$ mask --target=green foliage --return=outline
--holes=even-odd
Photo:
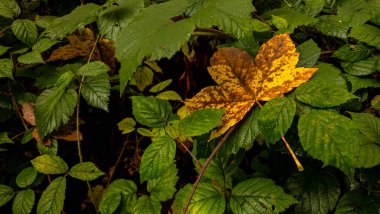
[[[14,199],[12,206],[12,213],[15,214],[27,214],[31,213],[32,210],[35,202],[35,195],[34,191],[30,189],[26,189],[19,192],[17,194]]]
[[[96,179],[101,176],[105,174],[97,168],[94,163],[90,162],[83,162],[78,164],[77,164],[70,169],[68,173],[71,176],[80,180],[86,181],[90,181]]]
[[[380,29],[374,26],[366,24],[362,24],[364,25],[359,25],[352,28],[348,36],[357,39],[358,41],[366,43],[377,48],[378,49],[380,49]]]
[[[52,181],[47,187],[42,194],[37,206],[37,214],[43,214],[47,213],[54,214],[59,214],[63,208],[65,196],[66,184],[66,178],[64,177],[58,177]]]
[[[171,199],[176,191],[176,187],[175,187],[178,180],[177,171],[178,171],[174,164],[167,169],[163,175],[158,178],[154,179],[148,180],[147,186],[147,190],[149,191],[152,198],[158,201],[165,201]]]
[[[108,112],[108,104],[110,95],[111,87],[109,77],[107,74],[98,74],[100,75],[93,76],[89,76],[84,78],[83,81],[82,95],[88,104],[96,108],[98,108],[104,110]]]
[[[37,40],[37,38],[38,34],[36,25],[31,21],[26,19],[18,19],[13,22],[11,27],[14,34],[17,38],[18,39],[24,43],[29,46],[32,46]]]
[[[37,177],[37,172],[35,168],[33,167],[26,167],[28,168],[24,168],[17,176],[16,179],[16,183],[19,187],[24,188],[28,187],[29,186],[34,182]]]
[[[371,51],[372,50],[363,45],[344,45],[334,52],[333,57],[336,57],[344,61],[348,61],[353,62],[365,59],[366,58],[370,55]]]
[[[133,114],[135,118],[140,124],[155,128],[162,127],[167,123],[170,116],[172,112],[172,107],[168,101],[162,100],[152,97],[136,96],[132,96],[132,102]]]
[[[300,56],[297,66],[304,67],[310,67],[314,66],[318,59],[319,59],[321,51],[320,49],[315,42],[311,39],[297,46],[297,52],[301,53],[300,54]]]
[[[372,193],[368,194],[365,190],[361,189],[356,189],[354,190],[349,192],[344,195],[343,196],[338,205],[335,213],[339,214],[344,213],[354,214],[359,213],[376,213],[378,212],[380,208],[379,203],[380,205],[380,197],[378,193]]]
[[[157,201],[149,197],[144,195],[137,200],[137,203],[135,208],[132,213],[135,214],[160,214],[161,206],[161,204]]]
[[[0,2],[0,16],[2,16],[6,18],[12,18],[19,15],[21,12],[21,10],[19,6],[16,1],[12,0],[4,0]]]
[[[31,162],[36,170],[41,173],[48,174],[61,174],[67,172],[68,168],[68,167],[65,161],[58,156],[55,155],[45,154],[32,159]]]
[[[12,79],[13,79],[12,71],[13,69],[13,65],[11,60],[9,59],[0,59],[0,78],[5,77]]]
[[[179,131],[181,135],[186,136],[198,136],[206,133],[218,126],[220,119],[225,111],[224,110],[216,109],[203,109],[194,112],[180,121],[179,124]]]
[[[134,182],[130,180],[119,179],[114,181],[110,184],[101,201],[99,207],[99,211],[103,214],[120,213],[124,213],[128,212],[130,213],[135,206],[137,201],[137,195],[136,197],[137,188]]]
[[[13,198],[15,194],[14,190],[10,187],[5,185],[0,184],[0,206],[2,206]]]

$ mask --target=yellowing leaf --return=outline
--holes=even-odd
[[[226,110],[221,120],[218,128],[211,133],[210,140],[216,138],[224,133],[232,126],[239,122],[256,102],[261,101],[268,101],[277,97],[281,97],[292,89],[309,80],[319,68],[308,68],[300,67],[296,68],[299,56],[293,43],[288,34],[281,34],[273,37],[261,46],[255,60],[247,53],[237,48],[222,48],[217,51],[211,59],[211,65],[208,69],[211,76],[219,86],[210,86],[203,89],[191,99],[184,102],[190,112],[205,108],[214,108]]]

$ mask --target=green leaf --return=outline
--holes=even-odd
[[[162,176],[158,178],[150,180],[148,180],[147,187],[148,192],[150,192],[150,196],[155,200],[160,201],[165,201],[171,199],[176,191],[176,185],[178,178],[177,173],[178,171],[174,163],[172,166],[168,168]]]
[[[108,112],[108,104],[110,95],[111,87],[109,78],[108,74],[101,74],[97,76],[92,76],[84,78],[84,83],[82,89],[82,95],[88,104],[92,106],[103,110],[107,112]]]
[[[240,149],[244,149],[247,150],[251,148],[256,138],[260,133],[258,122],[258,117],[259,109],[255,108],[252,112],[248,113],[248,115],[244,117],[244,119],[240,122],[236,128],[230,135],[227,139],[226,142],[228,149],[231,153],[236,154]]]
[[[139,90],[140,91],[144,91],[145,88],[151,84],[152,84],[153,80],[153,76],[154,76],[153,72],[149,67],[145,66],[142,66],[138,68],[138,69],[134,74],[129,84],[132,85],[136,85]]]
[[[43,16],[35,17],[35,21],[36,25],[40,27],[45,29],[51,25],[57,17],[56,16],[52,16],[46,15],[48,16]]]
[[[194,112],[180,121],[179,125],[179,129],[180,135],[185,136],[198,136],[206,133],[210,131],[214,128],[218,126],[220,120],[225,111],[224,109],[202,109]]]
[[[355,166],[357,163],[357,154],[363,141],[362,137],[354,122],[347,118],[339,114],[327,111],[315,110],[308,114],[301,116],[298,125],[298,130],[301,144],[304,150],[308,152],[313,157],[322,161],[323,161],[324,165],[333,165],[340,169],[348,175],[353,176]]]
[[[339,6],[337,12],[338,17],[344,22],[348,23],[350,27],[356,26],[364,23],[368,21],[371,17],[371,13],[368,13],[369,8],[368,7],[365,0],[345,0],[339,2]]]
[[[371,49],[368,49],[366,46],[362,45],[347,45],[349,44],[341,46],[338,50],[336,50],[332,56],[341,59],[341,60],[353,62],[365,59],[366,58],[371,54]]]
[[[10,187],[2,184],[0,184],[0,207],[2,206],[12,199],[15,194],[14,190]]]
[[[41,155],[42,154],[46,154],[53,155],[53,156],[57,155],[58,151],[58,143],[56,139],[53,139],[52,142],[52,144],[48,146],[46,146],[41,143],[37,143],[36,148],[37,146],[37,148]]]
[[[209,214],[222,214],[224,211],[226,206],[226,202],[224,197],[219,189],[210,184],[201,182],[196,190],[194,195],[188,208],[188,214],[206,213]],[[192,185],[188,184],[177,193],[173,207],[174,213],[180,213],[189,196],[190,192],[192,188]]]
[[[169,91],[165,91],[160,93],[155,96],[156,98],[164,100],[173,100],[182,101],[182,99],[178,93],[174,91],[170,90]]]
[[[68,167],[65,161],[58,156],[55,155],[45,154],[37,157],[30,161],[35,169],[39,172],[45,174],[59,174],[66,173],[68,169]]]
[[[374,46],[378,49],[380,49],[380,29],[376,27],[367,24],[363,24],[363,25],[356,26],[352,28],[348,36],[358,40],[358,41],[366,43],[372,46]]]
[[[125,134],[133,132],[135,129],[136,123],[134,119],[130,117],[127,117],[125,118],[117,124],[118,127],[121,132],[122,130],[122,134]]]
[[[64,177],[58,177],[50,183],[47,187],[43,192],[37,206],[37,214],[60,214],[63,208],[65,196],[66,184],[66,178]]]
[[[173,163],[175,155],[176,149],[176,143],[169,136],[165,135],[160,137],[153,139],[153,142],[147,147],[142,156],[140,166],[140,181],[143,182],[152,179],[156,179],[164,175],[166,171]]]
[[[151,61],[157,60],[165,57],[169,58],[174,55],[174,53],[180,49],[181,45],[187,41],[191,34],[195,26],[189,21],[185,19],[180,21],[174,22],[170,19],[181,14],[189,6],[185,0],[174,0],[159,4],[155,4],[143,9],[128,25],[128,27],[122,29],[115,41],[116,51],[116,56],[121,63],[120,74],[120,88],[121,92],[124,91],[126,85],[141,63],[144,58],[146,58]]]
[[[358,97],[348,92],[347,89],[339,88],[332,84],[329,84],[324,81],[314,80],[302,85],[296,89],[296,98],[300,101],[315,107],[323,108],[327,108],[331,107],[338,106]]]
[[[338,88],[347,89],[347,86],[346,81],[341,74],[341,70],[331,64],[323,63],[319,62],[316,67],[318,67],[317,71],[312,78],[312,81],[318,81],[326,83],[330,85],[332,85]]]
[[[291,8],[296,11],[309,16],[313,17],[315,16],[322,11],[325,4],[325,0],[303,0],[301,1],[293,1],[291,5]]]
[[[137,202],[136,206],[134,209],[132,213],[133,214],[160,214],[161,212],[161,203],[148,196],[144,195],[137,200]]]
[[[266,103],[261,109],[258,114],[258,122],[261,133],[264,135],[265,141],[269,144],[273,144],[283,136],[291,126],[296,110],[296,102],[292,99],[284,97],[282,98],[275,98]]]
[[[278,16],[272,15],[270,16],[272,16],[271,20],[268,21],[278,29],[281,30],[286,30],[286,29],[289,25],[287,21],[283,18]]]
[[[12,209],[12,213],[15,214],[28,214],[32,211],[35,200],[35,196],[34,191],[30,189],[25,189],[27,190],[23,190],[17,193],[13,202]]]
[[[341,21],[339,17],[335,15],[323,15],[319,17],[318,16],[318,20],[315,24],[311,25],[319,31],[326,35],[340,38],[345,39],[347,38],[347,33],[350,27],[347,23]]]
[[[29,46],[31,46],[36,43],[37,39],[38,33],[36,25],[32,21],[25,19],[18,19],[13,22],[11,27],[14,34],[18,40]]]
[[[101,201],[99,206],[99,210],[102,214],[123,213],[130,213],[136,204],[137,198],[136,194],[137,188],[134,182],[130,180],[120,179],[114,181],[110,184]]]
[[[97,5],[92,3],[87,4],[83,5],[76,8],[68,14],[64,16],[54,19],[53,23],[48,26],[44,32],[45,36],[49,37],[52,39],[61,39],[68,34],[69,34],[80,28],[82,28],[86,25],[91,23],[95,21],[101,8],[101,7]]]
[[[350,82],[351,86],[351,93],[355,93],[357,91],[364,88],[380,88],[380,82],[375,79],[371,78],[364,78],[358,77],[351,75],[346,75],[347,80]]]
[[[271,29],[269,25],[263,22],[258,20],[259,19],[253,19],[252,22],[252,27],[253,31],[259,32],[263,32],[270,31],[270,29]]]
[[[297,52],[299,52],[300,53],[299,60],[297,64],[297,66],[302,67],[313,67],[319,58],[321,51],[321,50],[315,42],[311,39],[297,46]]]
[[[4,144],[9,143],[13,144],[14,143],[9,137],[7,132],[1,132],[0,135],[0,144]]]
[[[37,176],[37,172],[35,168],[33,167],[26,167],[28,168],[24,168],[17,176],[16,179],[16,183],[19,187],[24,188],[25,188],[31,185],[35,180]]]
[[[132,104],[133,114],[136,120],[141,124],[150,127],[155,128],[164,127],[168,120],[172,112],[172,108],[169,102],[165,100],[161,100],[153,97],[137,96],[132,96]]]
[[[380,111],[380,95],[376,95],[371,101],[371,107],[377,110],[378,111]]]
[[[43,60],[41,55],[39,51],[33,51],[26,53],[22,55],[21,55],[17,58],[18,62],[25,64],[31,64],[44,63],[44,60]]]
[[[136,0],[134,1],[118,1],[119,5],[113,5],[102,11],[99,16],[97,20],[97,25],[101,35],[114,41],[115,41],[121,29],[126,27],[129,23],[144,6],[144,0]]]
[[[11,60],[9,59],[0,59],[0,78],[4,77],[8,78],[13,79],[12,71],[13,69],[13,64]]]
[[[380,196],[378,193],[374,193],[368,194],[367,190],[360,189],[356,189],[343,195],[343,196],[339,202],[335,212],[335,214],[367,214],[378,213],[380,209]]]
[[[37,51],[41,53],[49,49],[54,45],[58,43],[59,43],[59,41],[50,39],[51,38],[42,38],[40,39],[33,45],[32,50]]]
[[[235,214],[252,213],[270,213],[274,212],[276,213],[284,211],[291,205],[297,202],[292,196],[285,194],[282,188],[275,185],[274,181],[264,178],[256,178],[244,181],[236,185],[232,190],[232,196],[230,200],[230,206],[232,210]]]
[[[240,160],[236,160],[234,156],[232,156],[229,158],[218,156],[213,159],[210,163],[205,172],[203,176],[210,179],[214,182],[216,181],[220,186],[222,186],[227,189],[232,189],[232,182],[233,184],[232,176],[238,169],[238,165],[240,164]],[[202,165],[203,163],[204,165],[204,161],[200,161]]]
[[[340,193],[340,188],[338,179],[332,174],[325,170],[318,171],[316,170],[307,170],[303,172],[297,172],[287,179],[286,183],[286,187],[290,194],[300,201],[294,205],[294,213],[317,213],[326,214],[332,211],[335,207],[338,201]]]
[[[294,29],[300,26],[307,25],[311,23],[316,22],[318,19],[313,18],[309,16],[302,14],[292,10],[286,9],[275,9],[271,11],[268,11],[270,12],[264,14],[264,16],[268,16],[273,15],[278,16],[283,18],[287,21],[288,25],[288,28],[284,31],[287,32],[291,33],[295,30]]]
[[[0,45],[0,56],[7,52],[11,47],[7,47],[2,45]]]
[[[252,4],[252,1],[248,0],[210,0],[206,1],[193,1],[192,9],[197,8],[190,12],[190,21],[195,23],[196,27],[201,28],[211,28],[215,26],[224,31],[225,33],[237,36],[237,38],[241,38],[252,29],[252,22],[251,13],[256,11]]]
[[[376,62],[377,58],[373,57],[361,61],[353,62],[342,62],[341,64],[344,69],[344,71],[352,75],[361,76],[367,75],[371,74],[376,71]]]
[[[12,18],[19,15],[21,13],[21,9],[20,8],[15,0],[3,0],[1,1],[0,2],[0,16],[2,16],[6,18]]]
[[[94,61],[86,64],[79,68],[76,74],[78,75],[89,76],[97,76],[101,74],[106,74],[110,69],[104,62],[100,61]]]
[[[105,173],[99,170],[94,163],[90,162],[81,162],[83,163],[79,163],[72,167],[68,173],[71,176],[77,179],[85,181],[89,181],[94,180],[101,176],[105,174]]]
[[[366,113],[358,113],[350,112],[352,119],[357,125],[360,131],[373,142],[380,142],[380,118],[376,117],[373,115]]]
[[[171,84],[172,80],[173,79],[168,79],[153,86],[149,91],[153,93],[157,93],[163,90],[168,86]]]
[[[50,89],[44,91],[37,97],[35,109],[36,125],[39,132],[41,138],[45,137],[49,133],[59,126],[68,122],[70,118],[74,111],[76,105],[77,97],[75,90],[71,89],[65,90],[66,86],[70,83],[74,75],[72,72],[67,72],[62,74],[57,81],[56,86]]]
[[[380,2],[377,0],[367,0],[368,7],[371,12],[371,17],[370,21],[371,21],[377,25],[379,26],[380,24]]]

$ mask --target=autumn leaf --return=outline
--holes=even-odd
[[[215,53],[211,59],[211,65],[208,69],[211,76],[218,85],[206,87],[193,97],[185,101],[186,106],[190,112],[205,108],[225,109],[226,110],[219,124],[219,127],[211,133],[210,140],[220,136],[224,133],[232,126],[240,121],[256,102],[261,101],[268,101],[277,97],[281,97],[292,89],[309,80],[318,68],[312,68],[296,67],[299,57],[294,44],[288,34],[281,34],[273,37],[261,46],[255,60],[247,53],[237,48],[221,48]]]

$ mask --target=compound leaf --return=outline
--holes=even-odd
[[[26,189],[19,192],[17,194],[14,199],[12,206],[12,213],[15,214],[27,214],[31,213],[33,206],[35,202],[35,196],[34,191],[30,189]]]
[[[230,202],[230,206],[232,210],[235,214],[252,213],[271,213],[273,212],[277,213],[283,211],[291,205],[297,202],[292,196],[285,194],[282,188],[275,185],[274,181],[264,178],[254,178],[242,182],[236,185],[232,190],[232,196]]]
[[[105,174],[103,173],[105,172],[100,171],[96,166],[94,163],[90,162],[81,162],[83,163],[79,163],[72,167],[68,173],[71,176],[80,180],[86,181],[90,181],[95,179]]]
[[[58,177],[50,183],[47,187],[43,192],[37,206],[37,214],[60,214],[63,208],[65,196],[66,184],[66,178],[64,177]]]
[[[167,170],[173,163],[175,155],[176,148],[176,144],[174,140],[172,140],[169,136],[166,135],[153,139],[153,142],[148,146],[143,155],[141,159],[140,170],[140,178],[141,182],[151,179],[156,179],[164,175]]]
[[[254,62],[249,54],[236,48],[220,48],[214,55],[211,60],[211,65],[208,69],[210,74],[219,86],[210,86],[203,89],[191,99],[184,102],[190,112],[205,108],[226,109],[217,129],[211,132],[210,140],[220,136],[224,133],[232,126],[239,122],[258,100],[268,101],[276,97],[281,97],[287,92],[305,82],[313,75],[317,68],[296,68],[299,56],[293,43],[288,34],[281,34],[275,36],[261,46]]]
[[[35,169],[39,172],[45,174],[61,174],[67,172],[68,168],[68,167],[65,161],[58,156],[55,155],[45,154],[37,157],[30,161]]]

